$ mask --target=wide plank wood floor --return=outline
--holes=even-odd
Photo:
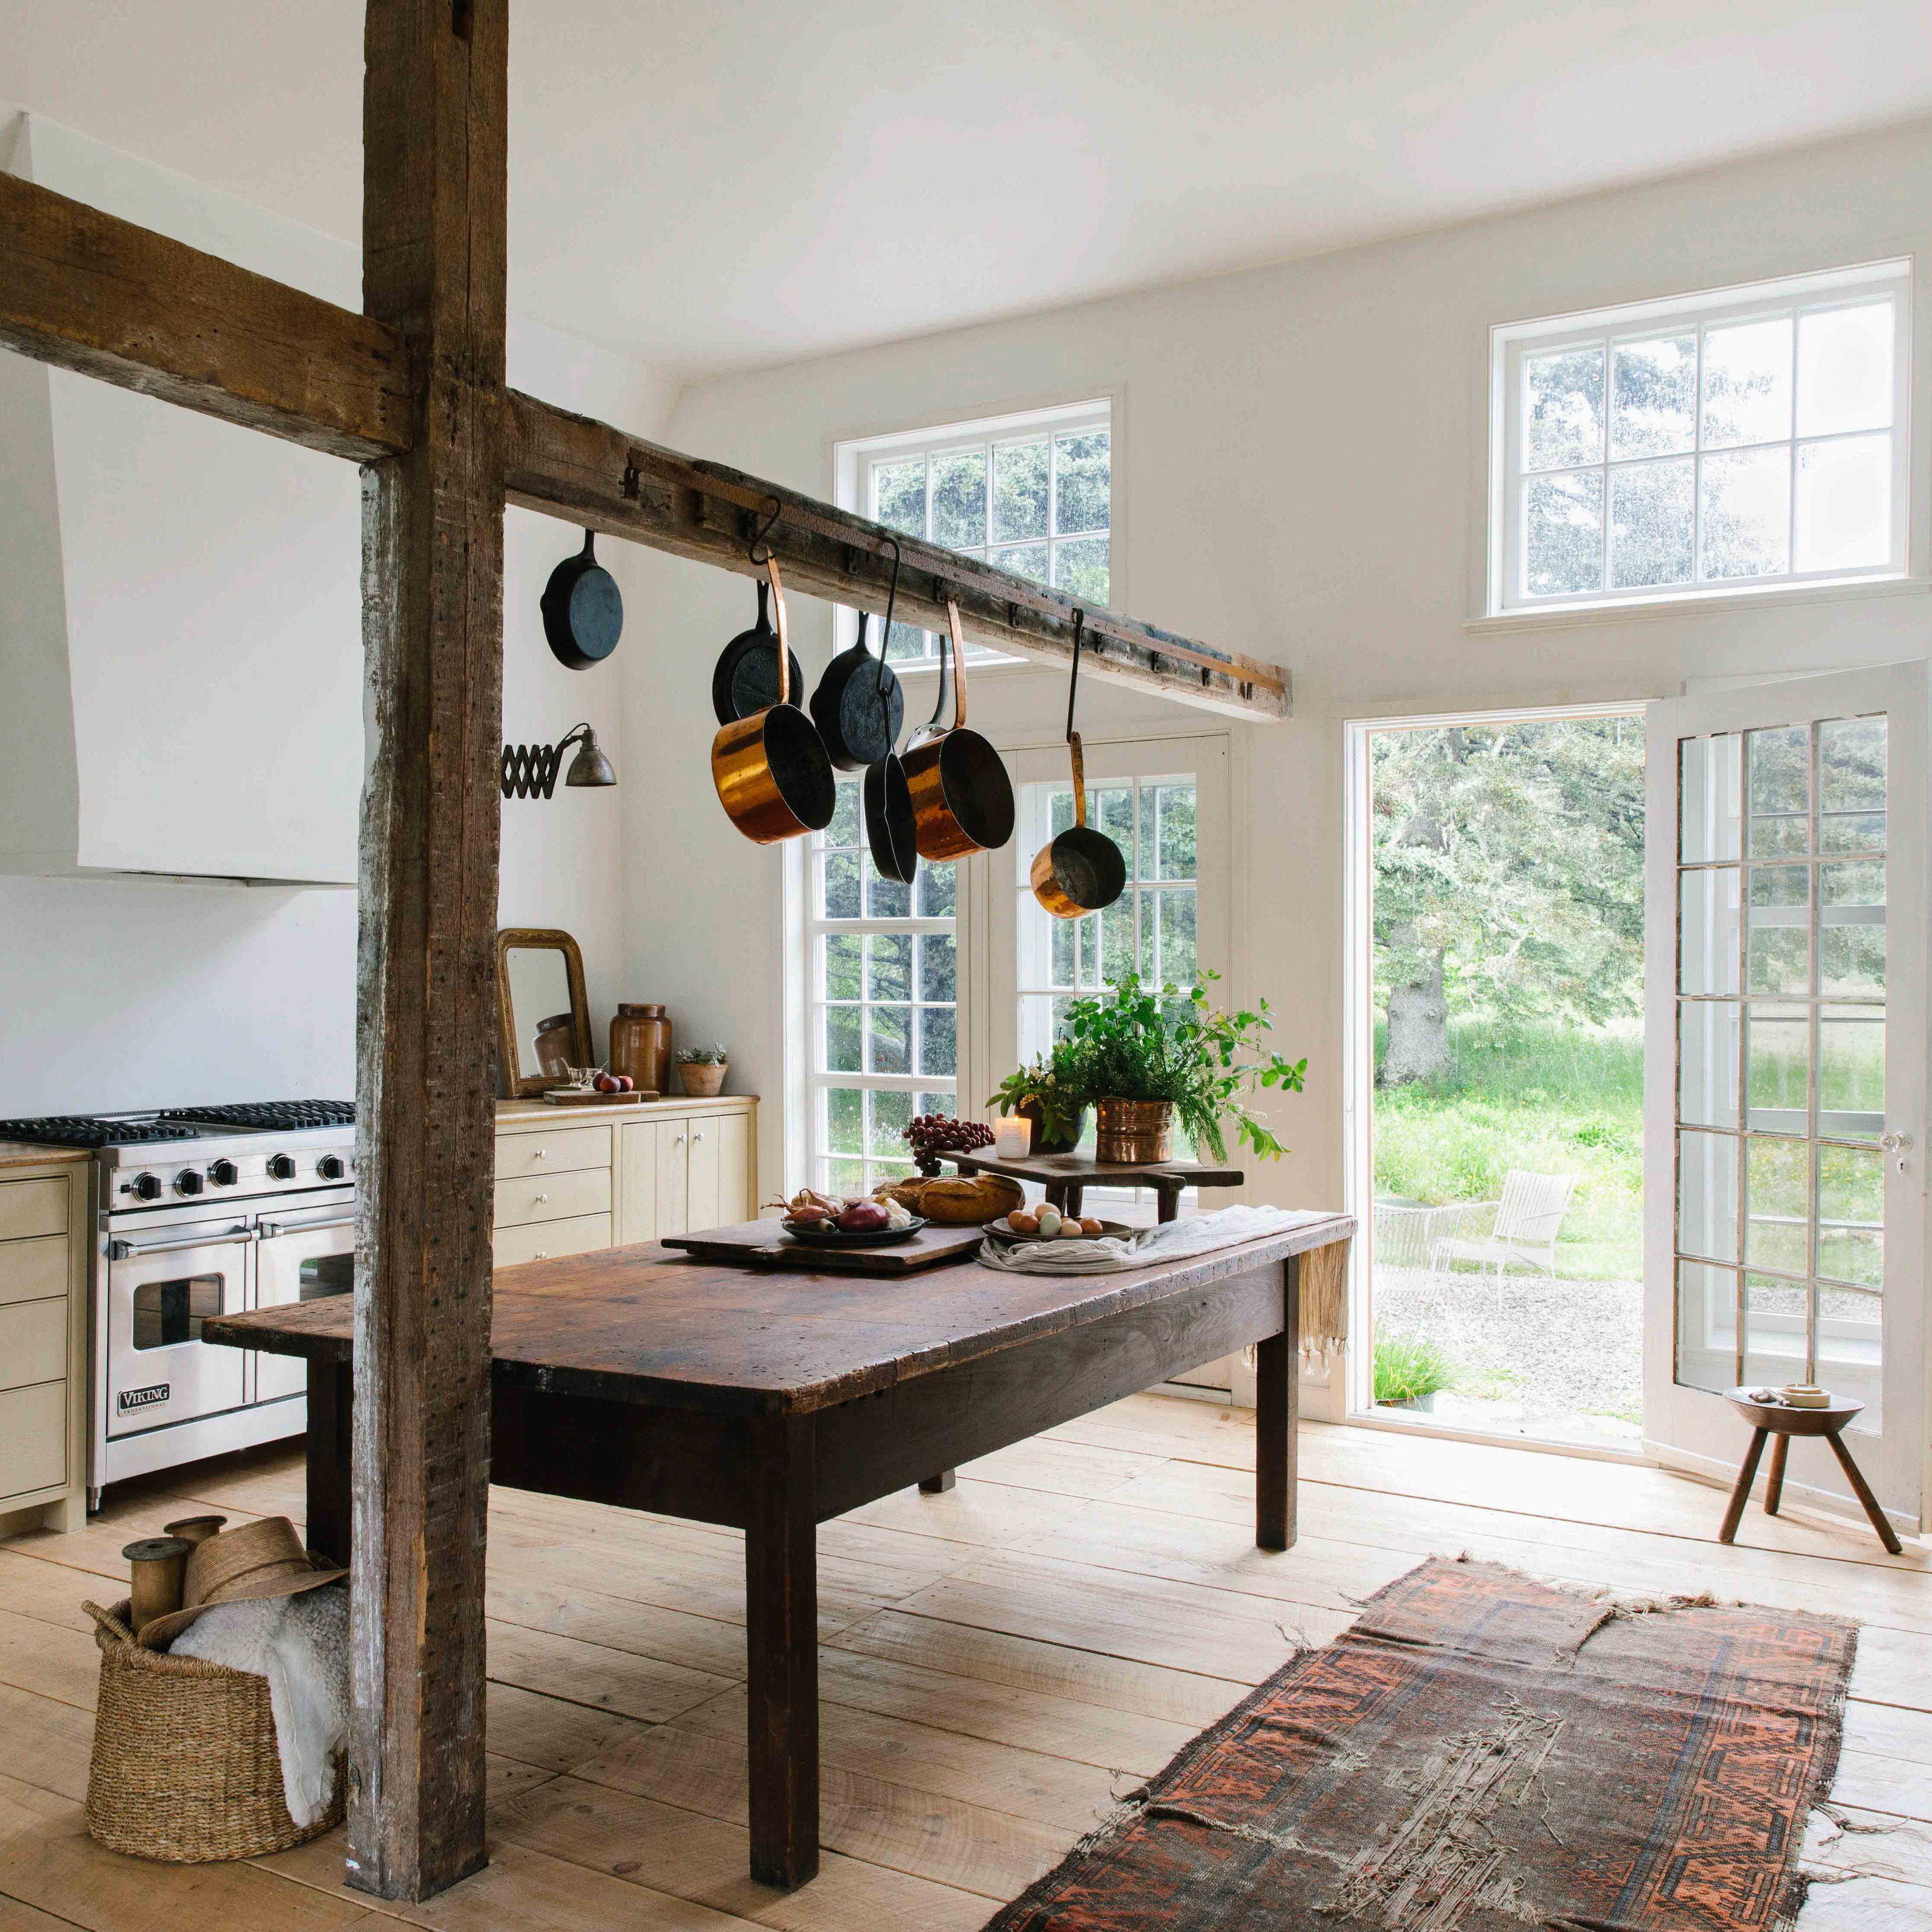
[[[964,1468],[950,1494],[898,1493],[820,1530],[824,1870],[814,1884],[788,1898],[746,1876],[742,1550],[736,1533],[502,1490],[494,1492],[489,1570],[492,1865],[422,1908],[380,1904],[341,1887],[341,1834],[255,1864],[178,1869],[119,1858],[92,1844],[81,1823],[98,1660],[80,1602],[116,1594],[124,1544],[196,1508],[302,1516],[301,1460],[285,1449],[220,1460],[124,1488],[86,1531],[0,1544],[0,1932],[78,1924],[93,1932],[326,1928],[391,1918],[441,1929],[797,1928],[797,1932],[970,1932],[1060,1856],[1109,1806],[1306,1642],[1324,1642],[1349,1622],[1355,1602],[1433,1552],[1474,1554],[1630,1595],[1695,1591],[1840,1611],[1864,1624],[1835,1802],[1852,1830],[1814,1826],[1808,1856],[1840,1881],[1813,1886],[1804,1932],[1899,1932],[1932,1921],[1932,1546],[1888,1558],[1862,1526],[1752,1512],[1735,1547],[1716,1544],[1721,1493],[1663,1472],[1312,1424],[1303,1430],[1302,1540],[1293,1552],[1268,1556],[1252,1547],[1253,1419],[1248,1412],[1153,1396],[1137,1397]]]

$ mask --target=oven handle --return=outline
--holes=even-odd
[[[335,1218],[296,1224],[264,1220],[259,1224],[260,1238],[265,1240],[347,1226],[354,1226],[358,1216],[352,1212]]]
[[[254,1243],[256,1238],[253,1229],[244,1224],[220,1234],[204,1232],[193,1235],[148,1241],[133,1241],[120,1238],[111,1238],[106,1246],[110,1259],[124,1260],[151,1254],[230,1244]]]

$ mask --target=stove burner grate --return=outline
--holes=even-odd
[[[356,1117],[353,1103],[326,1100],[226,1104],[166,1110],[163,1118],[171,1121],[194,1122],[245,1129],[290,1130],[352,1125]]]
[[[140,1123],[88,1115],[0,1120],[0,1138],[38,1144],[96,1149],[110,1146],[174,1142],[185,1137],[180,1124],[165,1118]]]

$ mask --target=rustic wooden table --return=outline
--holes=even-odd
[[[1180,1195],[1188,1186],[1237,1186],[1245,1184],[1245,1172],[1237,1168],[1186,1161],[1133,1164],[1105,1163],[1082,1155],[1031,1155],[1016,1158],[997,1157],[978,1150],[970,1154],[948,1152],[940,1157],[952,1161],[963,1175],[987,1172],[1044,1186],[1049,1202],[1063,1210],[1079,1214],[1084,1189],[1089,1185],[1151,1186],[1156,1192],[1158,1220],[1163,1224],[1177,1219]]]
[[[746,1531],[752,1874],[788,1889],[810,1880],[819,1864],[815,1524],[1098,1408],[1238,1348],[1258,1343],[1256,1543],[1284,1550],[1294,1541],[1298,1294],[1301,1256],[1351,1239],[1353,1220],[1324,1214],[1264,1240],[1130,1273],[1070,1276],[1006,1274],[964,1262],[908,1279],[756,1270],[698,1262],[648,1244],[499,1270],[494,1297],[491,1480],[514,1487],[736,1526]],[[347,1560],[354,1308],[348,1296],[208,1321],[205,1340],[308,1359],[308,1522],[311,1546]]]

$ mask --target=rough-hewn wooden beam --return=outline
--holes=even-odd
[[[396,330],[9,174],[0,173],[0,346],[338,455],[363,461],[401,452],[409,446],[412,403],[402,341]]]
[[[484,1863],[484,1558],[489,1454],[495,935],[499,890],[508,0],[368,0],[365,45],[364,275],[366,308],[406,341],[417,430],[408,454],[368,466],[364,484],[365,650],[375,735],[362,816],[358,1004],[357,1238],[350,1882],[382,1898],[423,1899]]]
[[[758,574],[748,557],[748,520],[776,500],[783,514],[766,540],[782,561],[788,586],[882,615],[892,567],[884,527],[794,491],[714,464],[699,462],[513,391],[508,403],[506,486],[508,501],[665,551],[748,575]],[[947,598],[956,598],[968,640],[1061,664],[1070,657],[1075,599],[922,540],[898,537],[903,556],[896,609],[901,620],[944,631]],[[1107,610],[1088,610],[1084,632],[1090,668],[1184,702],[1238,716],[1270,720],[1288,715],[1288,675],[1280,667],[1210,647]]]

